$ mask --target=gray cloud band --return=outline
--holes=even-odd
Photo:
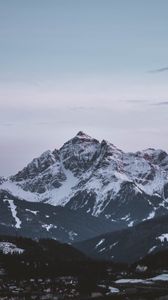
[[[168,71],[168,67],[163,67],[165,68],[161,68],[149,71],[151,73],[158,73],[167,72]]]

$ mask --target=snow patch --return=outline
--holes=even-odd
[[[35,211],[28,209],[25,210],[29,212],[30,212],[35,215],[38,215],[36,214],[40,211]]]
[[[168,281],[168,274],[161,274],[155,277],[151,278],[152,281]]]
[[[73,188],[77,185],[78,181],[78,178],[75,177],[72,172],[64,167],[63,163],[61,163],[61,166],[64,173],[66,177],[66,179],[62,185],[58,188],[50,191],[45,192],[43,198],[50,199],[46,202],[55,206],[62,205],[60,206],[65,206],[66,204],[69,200],[73,193]]]
[[[155,211],[152,211],[149,215],[147,219],[151,219],[155,217]]]
[[[140,283],[144,283],[147,281],[140,279],[131,279],[127,278],[129,279],[120,279],[116,281],[115,282],[115,283],[120,284],[130,283],[135,284]]]
[[[134,221],[131,221],[128,225],[128,227],[132,227],[134,223]]]
[[[106,240],[104,238],[102,239],[96,244],[95,249],[96,249]]]
[[[50,224],[44,224],[43,223],[42,228],[44,228],[48,231],[53,228],[55,228],[56,230],[57,226],[56,225]]]
[[[110,250],[116,246],[119,242],[118,241],[109,246]]]
[[[130,213],[125,216],[120,219],[122,220],[126,220],[127,222],[130,218]]]
[[[120,284],[130,283],[131,284],[136,284],[140,283],[145,284],[150,284],[154,281],[164,281],[168,282],[168,274],[161,274],[152,278],[142,279],[130,279],[128,278],[124,279],[120,279],[116,281],[115,282],[115,283]]]
[[[5,254],[21,254],[25,251],[23,250],[25,249],[19,248],[14,244],[9,242],[0,242],[0,251],[2,251],[4,255]]]
[[[17,208],[15,204],[14,205],[14,200],[4,199],[4,203],[5,202],[7,201],[9,204],[13,218],[15,219],[16,225],[15,223],[15,228],[19,229],[20,227],[21,229],[21,222],[22,224],[21,220],[17,217],[17,212],[16,208]]]
[[[153,247],[149,249],[148,254],[152,253],[157,247],[158,246],[153,246]]]
[[[167,241],[168,243],[168,233],[165,233],[156,238],[158,239],[162,242]]]
[[[104,248],[100,249],[98,252],[100,253],[106,250],[105,246]]]
[[[120,292],[121,291],[117,288],[116,288],[109,286],[108,288],[109,290],[110,291],[105,294],[107,295],[114,294],[115,292],[115,294]]]
[[[16,197],[17,197],[21,200],[23,199],[30,202],[38,202],[40,201],[40,197],[37,193],[33,193],[28,191],[23,190],[18,184],[13,182],[9,180],[7,180],[1,184],[0,188],[7,191]]]

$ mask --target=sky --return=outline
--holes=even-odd
[[[65,142],[73,137],[80,130],[100,140],[106,139],[125,151],[136,151],[151,147],[168,151],[168,22],[168,0],[162,0],[28,0],[0,0],[0,150],[0,176],[8,176],[23,168],[26,164],[46,150],[58,148]]]

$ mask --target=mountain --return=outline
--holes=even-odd
[[[60,205],[76,211],[86,213],[90,215],[110,220],[119,223],[125,226],[132,226],[142,221],[168,213],[168,154],[162,150],[149,149],[132,153],[126,153],[116,147],[112,144],[104,140],[100,142],[80,131],[76,136],[67,142],[58,150],[44,152],[40,157],[36,158],[23,169],[16,174],[8,178],[1,178],[0,183],[0,189],[8,192],[19,199],[23,199],[27,201],[34,202],[47,203],[56,206]]]
[[[149,254],[153,254],[157,252],[168,248],[168,216],[162,216],[160,217],[145,221],[137,225],[130,228],[119,231],[114,232],[101,235],[92,239],[74,244],[77,249],[82,251],[89,256],[93,258],[104,260],[110,260],[114,262],[133,263],[139,260]]]
[[[41,202],[34,203],[23,200],[22,201],[12,195],[6,191],[0,190],[0,234],[5,235],[22,236],[34,238],[49,238],[56,239],[62,242],[73,243],[71,242],[87,239],[95,236],[109,231],[113,231],[117,229],[119,225],[115,222],[111,222],[108,220],[99,219],[95,217],[71,210],[68,208],[59,206],[55,207]]]

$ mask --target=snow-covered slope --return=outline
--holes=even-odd
[[[0,180],[0,188],[9,192],[18,198],[33,202],[43,202],[51,204],[55,206],[59,205],[67,207],[74,210],[78,210],[97,217],[101,217],[115,221],[120,221],[126,225],[132,226],[138,222],[164,214],[168,212],[168,154],[161,150],[149,149],[135,153],[126,153],[116,147],[112,144],[104,140],[100,142],[80,131],[76,136],[63,145],[59,150],[47,151],[38,158],[36,158],[22,170],[15,175],[5,180]]]

